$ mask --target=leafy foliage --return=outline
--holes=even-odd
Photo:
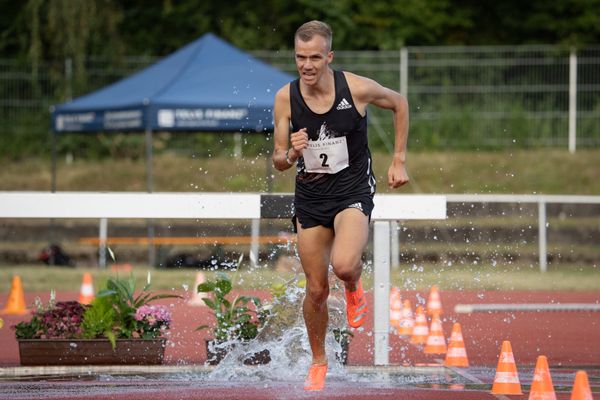
[[[105,337],[109,339],[114,349],[116,345],[116,336],[114,330],[115,326],[118,326],[116,318],[116,314],[113,305],[115,301],[115,296],[104,296],[102,297],[98,297],[93,300],[90,307],[85,311],[82,325],[84,338],[94,338]]]
[[[238,295],[231,300],[227,297],[230,293],[233,285],[226,274],[219,274],[215,280],[202,283],[197,287],[197,292],[209,293],[213,293],[213,299],[202,298],[206,305],[211,309],[216,321],[216,325],[213,331],[216,341],[242,340],[240,341],[251,340],[257,336],[259,328],[263,326],[269,314],[268,308],[263,306],[259,298]],[[197,328],[197,330],[208,329],[209,325],[204,325]],[[250,305],[254,305],[253,309]]]
[[[111,297],[114,302],[115,319],[117,323],[114,328],[117,337],[130,338],[137,332],[139,327],[134,315],[138,309],[155,300],[167,298],[179,298],[182,296],[170,294],[154,294],[148,291],[151,283],[147,283],[136,295],[136,281],[132,274],[127,280],[123,280],[116,278],[109,278],[106,284],[106,288],[97,294],[97,298],[107,297]]]
[[[34,311],[32,319],[28,322],[21,322],[15,326],[15,334],[18,339],[49,339],[53,338],[70,339],[79,337],[82,333],[81,324],[86,307],[75,301],[70,301],[66,302],[58,302],[51,308],[47,310],[39,310]]]
[[[44,339],[61,338],[66,339],[106,337],[115,348],[117,338],[142,338],[147,339],[159,337],[169,328],[171,317],[169,311],[161,306],[148,306],[151,301],[167,298],[178,298],[182,296],[170,294],[154,294],[149,291],[150,285],[149,281],[137,294],[135,278],[131,275],[128,280],[122,280],[118,278],[109,278],[104,289],[100,291],[88,307],[75,301],[61,302],[55,302],[52,296],[47,305],[43,305],[40,301],[36,301],[37,306],[30,321],[17,323],[14,327],[16,339]]]

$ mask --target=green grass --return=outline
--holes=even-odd
[[[600,168],[600,150],[580,150],[571,155],[566,149],[538,149],[532,150],[497,151],[453,151],[439,152],[409,151],[407,168],[412,182],[397,192],[401,193],[441,193],[600,194],[600,181],[596,176]],[[165,153],[154,156],[154,191],[173,191],[196,192],[203,191],[264,192],[268,187],[266,176],[268,162],[265,156],[236,158],[223,156],[206,158],[192,157],[170,153]],[[57,191],[146,191],[145,163],[143,159],[113,159],[100,161],[76,160],[70,164],[61,159],[58,166]],[[51,177],[50,160],[36,159],[26,159],[17,161],[3,161],[3,167],[0,171],[0,190],[49,190]],[[389,154],[373,153],[374,168],[381,193],[390,192],[387,186],[387,171],[391,158]],[[272,169],[274,192],[293,192],[294,168],[282,173]]]
[[[508,151],[459,151],[431,152],[409,151],[407,168],[412,182],[397,193],[450,193],[581,194],[600,195],[600,180],[596,178],[600,167],[600,150],[579,150],[574,156],[564,148]],[[425,266],[421,272],[410,266],[392,272],[393,283],[408,289],[426,289],[435,283],[444,288],[460,289],[587,290],[600,291],[600,275],[595,265],[582,267],[562,264],[558,267],[550,265],[548,273],[540,274],[536,265],[519,264],[450,266],[442,264]],[[228,157],[195,158],[172,153],[156,154],[154,161],[154,191],[211,192],[263,192],[267,190],[266,174],[268,161],[264,156],[235,159]],[[94,161],[76,159],[72,164],[59,161],[57,190],[63,191],[146,191],[145,161],[141,159],[117,159]],[[7,293],[10,288],[10,278],[17,273],[22,277],[26,291],[47,291],[51,289],[78,291],[81,284],[83,269],[69,269],[10,265],[0,267],[0,292]],[[4,161],[0,173],[0,190],[50,190],[50,161],[43,159],[26,159],[17,161]],[[194,270],[152,270],[153,286],[156,290],[180,290],[183,285],[193,286],[196,274]],[[243,287],[267,287],[290,277],[285,274],[281,275],[268,268],[252,271],[245,268],[236,274]],[[529,225],[536,230],[537,223],[534,217],[477,218],[478,223],[507,227]],[[387,188],[386,177],[390,154],[375,153],[373,159],[380,193],[392,192]],[[273,170],[273,192],[293,192],[294,169],[282,173]],[[598,226],[598,217],[580,219],[550,219],[550,227]],[[563,253],[574,249],[587,254],[596,251],[588,246],[573,247],[567,244],[556,244],[554,249],[551,242],[548,249]],[[460,249],[458,245],[430,243],[419,247],[428,246],[433,250]],[[93,268],[96,288],[110,272]],[[138,265],[134,270],[141,284],[146,279],[147,267]],[[535,253],[535,244],[529,244],[518,249]],[[370,287],[372,272],[367,267],[365,285]],[[470,223],[475,218],[463,216],[458,222]],[[427,222],[410,221],[418,226]],[[482,245],[477,250],[485,251],[487,247]]]
[[[568,291],[600,291],[600,281],[599,266],[582,267],[562,265],[556,268],[551,266],[546,273],[540,273],[536,266],[516,265],[509,266],[459,265],[427,265],[409,266],[405,265],[391,270],[392,283],[404,290],[427,290],[434,284],[446,290],[545,290]],[[71,269],[34,266],[0,267],[0,293],[8,293],[13,275],[21,276],[25,292],[49,292],[50,290],[76,292],[80,290],[84,269]],[[133,272],[141,289],[150,270],[153,290],[163,291],[191,289],[195,282],[197,271],[192,269],[180,270],[156,270],[139,265],[134,267]],[[290,272],[281,273],[266,267],[253,269],[243,266],[238,272],[228,272],[237,287],[248,289],[269,289],[274,283],[283,283],[294,277],[294,273]],[[95,290],[99,288],[108,276],[114,276],[118,273],[107,270],[92,269],[92,273]],[[366,265],[363,276],[365,288],[372,289],[373,275],[372,266]],[[215,271],[204,271],[208,279],[214,276]],[[130,273],[120,272],[119,276],[128,277]]]

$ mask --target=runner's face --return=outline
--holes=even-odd
[[[326,39],[316,34],[311,40],[306,42],[299,40],[295,40],[295,55],[296,65],[301,79],[304,84],[311,86],[316,85],[323,74],[327,72],[328,66],[333,59],[333,52],[328,49],[327,43]]]

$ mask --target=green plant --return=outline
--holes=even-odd
[[[116,348],[116,335],[114,331],[116,324],[116,314],[113,305],[115,302],[115,296],[105,296],[101,297],[98,297],[93,300],[90,307],[85,311],[82,324],[83,332],[83,337],[91,339],[104,336],[110,341],[113,348]]]
[[[12,328],[15,330],[15,335],[17,339],[32,339],[36,337],[38,332],[42,331],[42,325],[40,320],[37,315],[33,315],[29,322],[22,321],[17,324]]]
[[[216,324],[213,331],[215,340],[222,342],[233,340],[245,341],[250,340],[256,337],[259,329],[263,326],[269,315],[269,307],[262,305],[260,298],[246,296],[236,295],[232,300],[227,298],[232,289],[232,284],[227,275],[222,273],[217,275],[215,280],[202,283],[197,287],[197,292],[212,293],[212,299],[207,298],[203,298],[204,303],[211,309],[216,320]],[[210,328],[207,324],[196,328],[199,330]],[[251,303],[255,308],[249,307]]]
[[[113,331],[117,338],[133,338],[135,333],[140,337],[142,336],[143,324],[135,318],[136,311],[140,308],[155,300],[167,298],[179,298],[182,296],[171,294],[154,294],[148,291],[150,287],[150,278],[144,287],[136,295],[136,281],[132,274],[127,280],[122,280],[118,278],[108,278],[105,289],[101,290],[97,295],[98,298],[109,297],[113,300],[113,307],[115,315],[115,324]]]

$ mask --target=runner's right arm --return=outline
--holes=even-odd
[[[274,112],[274,149],[272,157],[273,163],[276,169],[283,171],[291,167],[302,154],[302,149],[306,148],[308,141],[308,136],[304,128],[290,135],[290,128],[291,112],[289,92],[289,84],[278,91],[275,97]],[[290,138],[292,143],[290,147]]]

